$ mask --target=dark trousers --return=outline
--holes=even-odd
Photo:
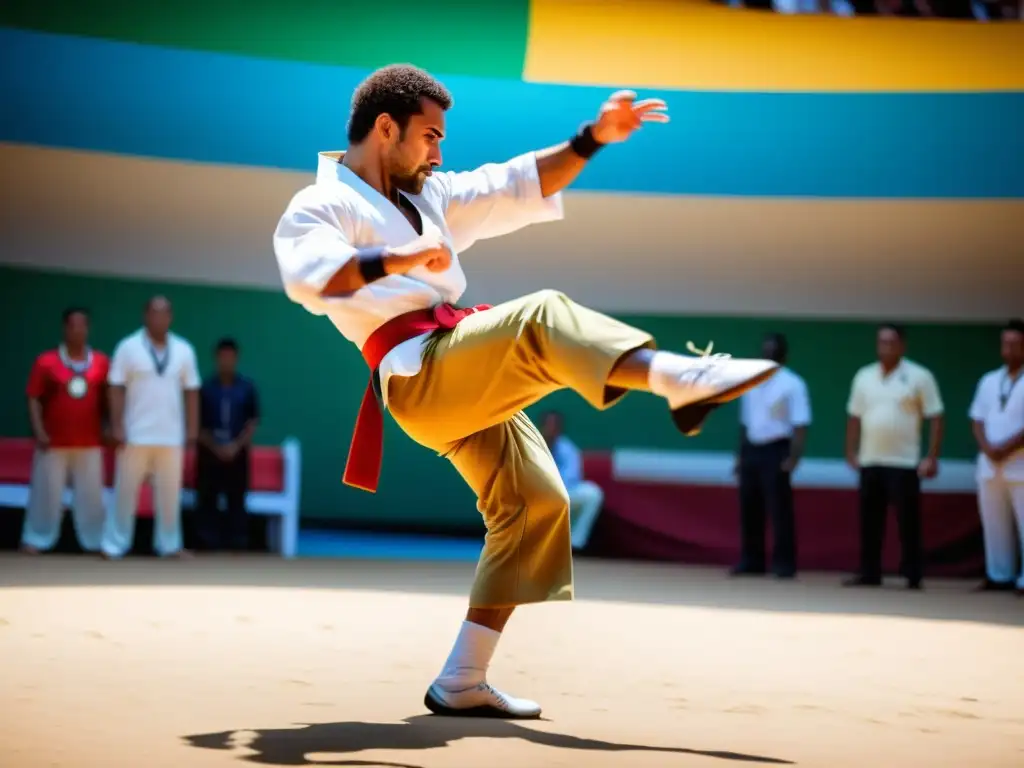
[[[241,550],[248,548],[248,520],[245,504],[245,499],[249,484],[249,453],[243,450],[230,462],[222,461],[206,448],[200,448],[197,457],[197,485],[196,530],[201,547],[209,550],[226,548]],[[222,495],[225,501],[226,515],[221,513],[219,502]]]
[[[793,575],[796,571],[796,551],[793,497],[790,475],[782,469],[782,464],[790,456],[791,440],[785,439],[758,445],[745,441],[741,449],[739,481],[741,536],[741,558],[738,568],[743,571],[753,572],[765,570],[765,538],[766,518],[770,517],[773,535],[772,569],[779,575]]]
[[[913,584],[922,579],[922,558],[920,502],[920,480],[916,470],[892,467],[872,466],[862,468],[860,472],[860,487],[861,567],[860,576],[866,580],[879,581],[882,575],[882,552],[888,507],[892,505],[896,509],[901,548],[901,573]]]

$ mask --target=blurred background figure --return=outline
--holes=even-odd
[[[973,432],[979,448],[977,469],[978,501],[984,537],[986,574],[981,590],[1016,590],[1024,595],[1024,461],[1024,385],[1020,384],[1024,370],[1024,320],[1015,319],[1007,323],[1001,334],[1001,354],[1004,365],[984,375],[978,383],[970,409]]]
[[[564,420],[562,414],[553,411],[546,413],[542,421],[541,431],[555,460],[559,473],[568,493],[570,502],[571,537],[572,547],[576,550],[586,549],[594,525],[599,517],[604,501],[604,492],[597,484],[583,478],[583,468],[582,455],[579,449],[564,433]]]
[[[33,365],[27,387],[29,416],[36,447],[33,465],[29,505],[25,517],[21,540],[21,551],[31,554],[52,549],[59,539],[64,508],[63,495],[70,479],[73,492],[73,519],[80,546],[87,551],[99,550],[104,519],[102,446],[108,358],[88,345],[89,315],[84,308],[71,308],[63,313],[63,341],[58,347],[41,353]]]
[[[772,570],[779,578],[792,578],[796,572],[796,538],[791,478],[804,452],[807,430],[811,423],[811,404],[805,380],[787,367],[788,341],[782,333],[769,333],[763,339],[761,356],[778,362],[783,366],[774,378],[745,394],[740,402],[741,442],[736,467],[739,483],[741,530],[741,560],[732,571],[734,575],[756,575],[765,573],[765,531],[766,515],[771,521],[773,540]]]
[[[911,589],[921,588],[922,574],[920,502],[920,479],[936,477],[944,426],[944,408],[936,379],[928,369],[905,358],[905,328],[887,322],[878,328],[876,343],[878,362],[860,368],[853,380],[848,404],[847,462],[860,476],[861,567],[858,574],[845,582],[847,586],[879,586],[882,582],[882,550],[887,510],[890,505],[896,508],[902,551],[902,573]],[[930,421],[928,453],[921,458],[921,430],[924,419]]]
[[[185,445],[195,443],[198,427],[198,394],[200,383],[195,353],[191,344],[170,331],[172,308],[168,299],[158,295],[147,302],[144,314],[144,327],[123,339],[115,348],[109,374],[111,431],[118,448],[114,504],[107,516],[101,551],[108,558],[119,558],[131,549],[140,488],[147,477],[152,477],[156,515],[153,534],[153,548],[160,556],[185,556],[181,526],[181,498]]]
[[[197,534],[202,547],[208,550],[224,549],[243,550],[248,549],[248,520],[245,501],[249,485],[250,449],[259,420],[259,406],[257,390],[253,381],[237,372],[239,349],[235,339],[225,338],[218,342],[215,353],[216,373],[203,382],[200,397],[200,429],[197,456]],[[221,514],[219,504],[223,496],[227,516]]]

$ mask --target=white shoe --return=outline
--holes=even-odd
[[[674,391],[667,397],[673,420],[680,431],[689,436],[698,434],[705,419],[718,406],[736,399],[773,376],[780,368],[779,364],[770,360],[734,359],[728,354],[721,353],[711,354],[712,344],[705,350],[699,350],[692,343],[688,343],[688,349],[698,355],[689,367],[679,375]]]
[[[464,717],[475,717],[517,719],[536,719],[542,714],[540,705],[532,701],[510,697],[498,691],[485,682],[463,690],[450,691],[435,683],[427,691],[424,702],[428,710],[437,715]]]

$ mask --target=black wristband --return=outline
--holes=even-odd
[[[583,159],[589,159],[595,155],[604,145],[596,140],[593,135],[592,125],[588,123],[583,126],[577,135],[570,140],[570,146],[573,151]]]
[[[360,274],[365,284],[370,284],[387,276],[384,263],[384,256],[385,250],[382,248],[374,248],[361,251],[357,254]]]

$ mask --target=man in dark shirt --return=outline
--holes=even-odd
[[[253,382],[237,373],[238,345],[233,339],[224,338],[216,346],[216,374],[205,381],[201,389],[200,430],[197,473],[197,531],[202,547],[208,550],[222,549],[226,541],[230,549],[243,550],[247,548],[248,521],[245,506],[245,498],[249,483],[250,446],[259,418],[258,396]],[[218,503],[222,493],[226,501],[227,521],[221,516]]]

